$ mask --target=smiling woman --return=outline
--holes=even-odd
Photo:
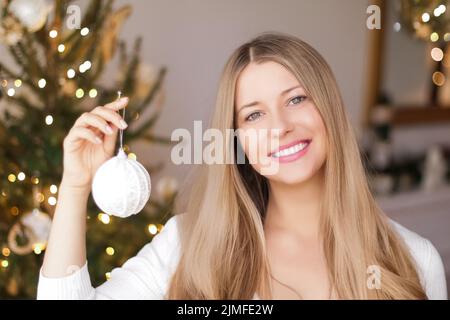
[[[84,256],[82,205],[87,192],[63,186],[54,224],[39,283],[38,298],[65,298],[69,297],[99,299],[141,298],[146,299],[293,299],[446,299],[445,278],[441,259],[432,243],[391,220],[380,210],[369,189],[355,136],[349,122],[336,81],[330,68],[321,55],[308,44],[293,36],[277,33],[264,33],[234,50],[223,70],[211,128],[225,136],[228,130],[237,130],[238,134],[224,140],[223,153],[240,148],[248,161],[243,162],[201,164],[192,189],[186,213],[170,219],[163,230],[134,257],[112,272],[110,280],[95,289],[91,286]],[[68,261],[82,261],[79,271],[58,279],[60,272],[69,268]],[[263,170],[267,163],[277,164],[277,170],[269,174]],[[58,252],[70,257],[63,262]],[[253,130],[262,133],[256,135],[246,134]]]
[[[349,122],[336,81],[329,66],[318,52],[306,43],[290,35],[275,33],[266,33],[240,46],[231,56],[222,73],[216,107],[211,127],[223,132],[231,128],[241,130],[237,137],[250,163],[234,165],[212,165],[202,168],[188,207],[189,219],[185,219],[180,262],[171,282],[168,297],[173,298],[214,298],[235,299],[252,297],[255,290],[262,298],[353,299],[417,299],[445,297],[445,279],[440,258],[433,246],[424,239],[390,221],[378,207],[369,189],[355,136]],[[375,290],[367,285],[368,272],[375,266],[382,278],[380,286]],[[268,161],[281,163],[275,174],[265,175],[260,164]],[[267,134],[257,134],[254,141],[243,139],[247,130],[266,130]],[[280,147],[268,153],[263,152],[264,146],[279,143]],[[248,146],[252,144],[259,146],[256,152]],[[428,261],[431,252],[433,262]]]
[[[241,139],[245,152],[256,171],[261,172],[261,167],[259,163],[267,164],[273,162],[285,165],[278,166],[277,174],[271,175],[271,181],[298,182],[305,181],[322,167],[326,156],[326,132],[324,124],[318,109],[297,78],[283,65],[273,61],[266,61],[261,63],[251,62],[240,74],[236,87],[236,124],[243,136],[247,130],[258,130],[269,134],[258,134],[258,142]],[[256,145],[278,145],[269,154],[265,153],[263,148],[257,148],[262,152],[251,152],[249,146],[252,142]],[[257,96],[261,100],[246,104],[242,101],[252,100]]]

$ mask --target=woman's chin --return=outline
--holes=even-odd
[[[308,172],[302,171],[304,172],[295,172],[295,174],[292,170],[286,171],[285,171],[281,169],[277,174],[269,176],[267,176],[268,181],[272,181],[277,183],[281,183],[289,185],[295,185],[300,184],[310,179],[313,175],[313,173],[308,171]]]

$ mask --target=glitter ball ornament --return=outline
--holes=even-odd
[[[23,215],[22,220],[23,225],[33,232],[35,244],[38,243],[45,247],[49,236],[51,227],[52,221],[50,217],[47,213],[41,211],[36,208],[29,212]]]
[[[9,9],[28,30],[30,32],[35,32],[43,27],[47,19],[48,14],[50,10],[50,6],[46,2],[45,0],[14,0],[9,4]]]
[[[128,158],[123,149],[120,149],[117,155],[104,163],[97,171],[94,177],[92,185],[92,193],[96,204],[102,211],[108,214],[120,217],[127,217],[141,211],[149,199],[151,190],[151,183],[150,176],[144,167],[138,161]]]
[[[35,241],[35,237],[32,231],[25,227],[19,223],[15,223],[9,231],[7,239],[8,243],[8,247],[12,250],[11,251],[18,255],[25,255],[31,253],[33,250],[33,244]]]
[[[123,131],[121,128],[120,133],[120,147],[116,156],[110,159],[101,165],[95,174],[92,184],[92,194],[95,202],[100,209],[105,213],[124,218],[139,213],[144,207],[150,198],[151,188],[151,180],[149,174],[142,164],[132,158],[128,158],[123,148]],[[125,107],[123,116],[125,118]],[[120,99],[120,91],[118,94]]]
[[[33,210],[24,214],[21,218],[21,223],[18,222],[13,225],[8,234],[8,245],[15,254],[24,255],[31,253],[37,246],[42,250],[46,247],[48,238],[50,232],[52,221],[48,214],[39,210],[38,208],[34,208]]]

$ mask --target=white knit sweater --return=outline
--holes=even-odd
[[[162,231],[154,237],[152,241],[144,246],[136,255],[125,262],[122,267],[118,267],[112,270],[110,279],[96,288],[92,287],[86,261],[84,266],[76,270],[68,276],[60,278],[49,278],[43,275],[41,267],[37,293],[37,299],[163,299],[168,288],[170,278],[176,268],[180,255],[180,246],[177,226],[179,214],[169,219]],[[416,263],[422,285],[429,299],[447,299],[447,294],[444,268],[440,255],[430,241],[407,229],[396,222],[390,220],[397,231],[404,239]],[[254,299],[259,298],[255,292]]]

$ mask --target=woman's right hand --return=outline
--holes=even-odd
[[[99,166],[108,160],[113,156],[118,132],[119,128],[124,129],[128,126],[117,111],[125,107],[128,103],[128,98],[124,97],[120,99],[102,106],[97,107],[91,111],[83,113],[76,121],[65,138],[63,144],[64,153],[63,158],[64,171],[63,172],[63,181],[70,186],[84,188],[90,190],[93,177]]]

